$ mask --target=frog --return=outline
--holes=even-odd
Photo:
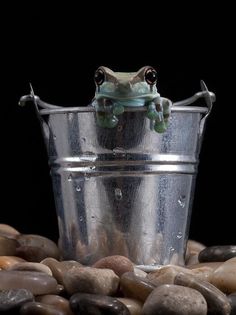
[[[117,126],[119,120],[118,116],[123,114],[125,110],[125,107],[146,107],[146,116],[152,123],[150,124],[155,131],[159,133],[162,133],[166,131],[168,126],[171,110],[172,103],[169,99],[161,97],[157,90],[157,72],[152,66],[145,66],[141,68],[136,72],[115,72],[109,68],[101,65],[95,72],[94,79],[96,87],[95,96],[92,102],[92,106],[94,106],[96,111],[97,122],[100,127],[113,128]]]

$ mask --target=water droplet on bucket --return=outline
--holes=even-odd
[[[173,252],[175,250],[172,246],[169,248],[170,252]]]
[[[86,138],[84,137],[81,138],[82,142],[86,143],[84,142],[86,142]]]
[[[183,236],[182,232],[178,232],[177,237],[179,239],[181,239]]]
[[[124,157],[126,154],[126,150],[125,149],[120,147],[117,147],[113,149],[113,155],[118,155],[122,157]]]
[[[80,223],[81,222],[83,221],[83,217],[81,215],[79,218]]]
[[[69,121],[71,121],[73,118],[73,113],[69,113],[68,116]]]
[[[117,131],[120,132],[123,130],[123,126],[122,125],[118,125],[117,127]]]
[[[185,207],[186,200],[186,196],[184,195],[180,195],[179,199],[178,200],[179,205],[183,208]]]
[[[86,181],[88,181],[90,178],[90,174],[89,173],[85,173],[84,176]]]
[[[94,166],[90,166],[90,169],[93,170],[97,167]]]
[[[123,195],[122,196],[122,192],[120,188],[115,188],[115,199],[117,200],[121,200]]]
[[[81,187],[79,186],[77,186],[76,189],[77,192],[80,192],[81,191]]]
[[[72,181],[72,176],[71,173],[68,177],[68,181]]]
[[[56,140],[57,139],[56,135],[53,135],[53,139]]]

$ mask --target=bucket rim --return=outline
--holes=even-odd
[[[81,113],[96,112],[95,108],[91,106],[83,106],[79,107],[67,107],[48,109],[40,109],[39,112],[40,115],[62,114],[73,113]],[[187,106],[172,106],[171,111],[172,112],[179,112],[184,113],[182,112],[192,113],[196,113],[205,114],[209,111],[207,107]],[[147,108],[143,106],[144,107],[127,107],[125,108],[125,112],[144,112],[148,109]]]

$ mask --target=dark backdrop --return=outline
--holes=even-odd
[[[40,12],[37,8],[31,9],[30,13],[20,13],[6,19],[2,28],[1,115],[1,155],[3,160],[1,164],[1,203],[0,222],[12,225],[24,233],[38,233],[56,240],[58,236],[57,221],[46,153],[39,125],[32,106],[21,108],[17,106],[20,96],[29,93],[29,82],[32,83],[36,94],[49,103],[65,105],[87,105],[94,96],[93,74],[98,65],[105,65],[116,71],[135,71],[144,65],[151,65],[157,69],[159,75],[158,88],[161,95],[176,101],[191,96],[200,89],[199,80],[203,79],[210,90],[216,93],[217,101],[209,118],[201,153],[190,231],[190,237],[210,245],[236,243],[234,214],[235,208],[235,156],[233,152],[235,141],[235,114],[234,85],[235,67],[232,31],[233,26],[230,17],[230,9],[220,8],[221,12],[217,14],[213,11],[198,10],[195,18],[191,15],[195,8],[180,16],[173,9],[172,16],[168,10],[158,12],[149,6],[137,13],[130,11],[122,6],[118,7],[114,4],[114,8],[110,7],[110,14],[91,5],[91,9],[85,11],[81,8],[57,11],[46,9]],[[226,21],[222,22],[221,16],[226,16]]]

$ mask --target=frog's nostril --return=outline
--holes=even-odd
[[[129,82],[121,82],[119,83],[118,84],[118,90],[122,93],[126,93],[131,91],[132,89],[132,84]]]

